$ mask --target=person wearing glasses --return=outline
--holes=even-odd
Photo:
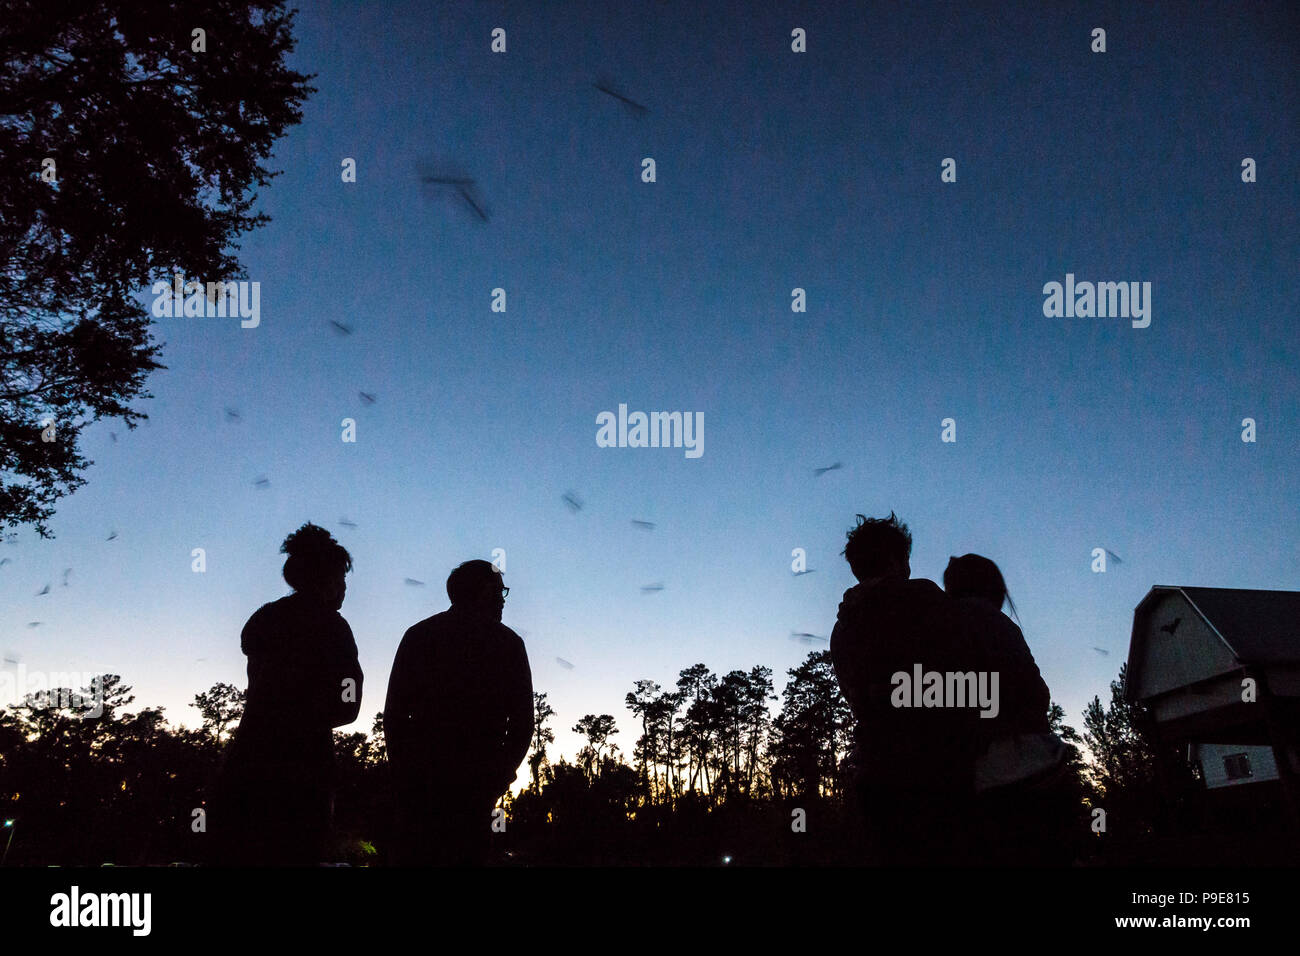
[[[493,807],[514,780],[528,749],[532,733],[533,691],[528,657],[521,637],[500,621],[508,592],[500,572],[488,561],[472,560],[459,565],[448,577],[446,586],[451,607],[410,627],[401,640],[390,675],[383,724],[394,789],[396,821],[393,861],[400,865],[481,865],[488,859]]]

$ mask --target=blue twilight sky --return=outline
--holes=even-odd
[[[779,680],[809,652],[790,632],[829,635],[850,574],[839,553],[855,513],[900,514],[914,531],[913,573],[938,580],[950,553],[983,552],[1002,566],[1037,662],[1073,724],[1125,659],[1134,607],[1153,584],[1300,589],[1297,446],[1300,435],[1297,17],[1291,4],[738,4],[598,3],[304,3],[293,65],[318,76],[302,122],[277,147],[278,177],[259,199],[273,221],[242,243],[248,277],[261,283],[261,326],[242,330],[237,319],[158,319],[168,369],[151,378],[150,422],[131,433],[111,422],[88,431],[89,485],[61,504],[49,542],[23,532],[0,573],[0,645],[30,671],[115,671],[174,721],[197,724],[192,697],[218,681],[246,684],[239,630],[257,606],[283,595],[281,539],[308,518],[331,529],[356,559],[345,607],[367,676],[359,730],[381,709],[393,654],[406,627],[447,606],[442,582],[455,563],[506,549],[507,623],[526,638],[536,689],[551,695],[560,754],[579,747],[569,728],[585,713],[614,713],[625,753],[637,735],[622,699],[640,677],[671,687],[681,669],[702,661],[718,673],[767,664]],[[596,416],[623,403],[633,410],[703,412],[704,451],[596,447]],[[1077,279],[1152,283],[1150,327],[1119,318],[1044,318],[1043,285]],[[420,167],[473,178],[491,221],[417,181]],[[640,118],[591,86],[601,76],[650,110]],[[1122,556],[1104,575],[1090,570],[1095,546]],[[791,549],[802,547],[815,574],[792,576]],[[790,52],[793,28],[807,30],[808,53]],[[507,53],[490,53],[490,32],[507,30]],[[357,159],[357,183],[340,182],[343,158]],[[1107,53],[1090,52],[1092,28],[1106,29]],[[1242,158],[1257,161],[1258,183],[1241,182]],[[190,571],[194,547],[207,549],[207,573]],[[957,182],[940,182],[943,158],[957,160]],[[340,441],[343,418],[357,420],[356,444]],[[1244,417],[1257,420],[1258,442],[1240,440]],[[793,288],[806,289],[807,313],[791,312]],[[645,156],[656,159],[657,183],[640,181]],[[507,290],[507,313],[490,311],[495,287]],[[940,442],[945,417],[956,419],[957,442]],[[572,489],[586,504],[576,515],[560,499]]]

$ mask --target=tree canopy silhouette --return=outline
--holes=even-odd
[[[301,119],[300,105],[312,91],[308,76],[288,69],[283,60],[293,47],[293,12],[266,0],[204,0],[181,7],[167,0],[113,0],[73,5],[11,0],[0,23],[0,153],[6,160],[0,179],[0,527],[31,525],[45,538],[56,500],[86,483],[81,474],[91,463],[79,451],[83,427],[104,417],[121,417],[130,429],[146,416],[134,408],[160,355],[146,307],[136,298],[144,285],[176,273],[201,281],[225,281],[245,274],[233,252],[236,237],[270,219],[252,212],[256,186],[266,186],[275,174],[263,165],[276,138]]]

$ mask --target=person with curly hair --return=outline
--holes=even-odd
[[[895,674],[911,674],[917,664],[926,671],[970,672],[978,661],[958,607],[932,580],[911,578],[911,534],[892,512],[888,519],[858,516],[858,524],[848,532],[844,555],[859,583],[845,592],[831,639],[832,660],[840,687],[855,717],[854,747],[849,760],[849,782],[862,812],[875,862],[893,865],[951,865],[971,862],[972,840],[973,769],[978,745],[978,711],[969,707],[899,707],[895,699]]]
[[[333,728],[352,723],[359,714],[363,679],[352,631],[339,612],[346,593],[345,575],[352,569],[352,557],[325,529],[308,522],[287,537],[280,550],[287,555],[282,574],[293,593],[258,608],[242,630],[241,646],[248,659],[248,684],[244,713],[225,759],[207,826],[217,845],[216,862],[228,865],[316,865],[324,861],[332,818]]]

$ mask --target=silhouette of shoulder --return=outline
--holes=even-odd
[[[1050,706],[1050,693],[1019,626],[1004,613],[977,599],[965,598],[957,601],[962,616],[968,627],[979,657],[978,669],[999,673],[1000,694],[1003,704],[997,722],[999,732],[1043,733],[1049,730],[1047,712]]]
[[[343,644],[338,650],[346,650],[346,642],[353,642],[350,626],[338,611],[328,608],[297,593],[294,593],[263,605],[250,616],[241,633],[241,647],[245,655],[291,653],[305,651],[299,639],[309,641],[318,650],[329,649],[330,640]],[[322,639],[327,643],[321,647]],[[351,650],[355,654],[355,645]]]
[[[498,642],[511,650],[523,650],[524,644],[519,635],[503,623],[472,618],[453,609],[449,609],[422,620],[413,625],[405,632],[402,644],[410,643],[425,650],[443,642],[470,641],[480,641]]]

